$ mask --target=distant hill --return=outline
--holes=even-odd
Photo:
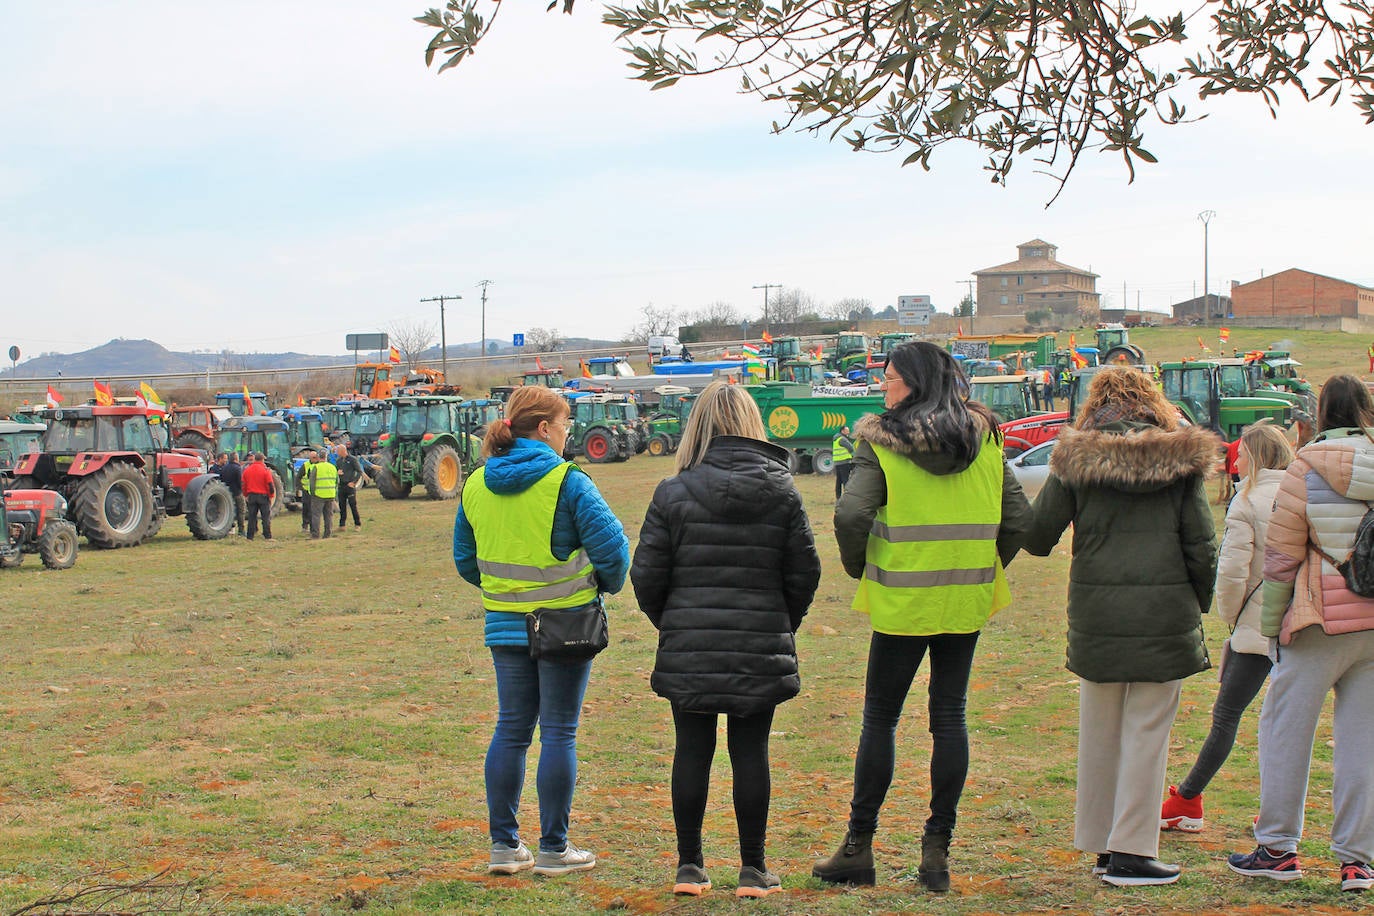
[[[269,353],[239,353],[228,350],[217,352],[181,352],[171,351],[151,340],[116,339],[95,348],[72,354],[46,353],[21,362],[13,369],[0,370],[0,377],[37,378],[62,376],[73,377],[114,377],[241,369],[277,369],[343,365],[350,366],[355,362],[353,354],[337,355],[302,354],[297,352]],[[449,357],[472,357],[480,352],[480,341],[448,344]],[[613,341],[599,341],[582,338],[568,338],[563,341],[561,349],[568,350],[611,346]],[[441,349],[436,346],[425,351],[421,358],[428,361],[441,359]],[[506,343],[495,349],[497,354],[508,354],[515,351]],[[359,354],[360,359],[375,358],[375,354]]]

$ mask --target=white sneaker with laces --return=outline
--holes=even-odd
[[[541,849],[537,855],[533,868],[534,874],[550,876],[595,868],[596,860],[594,853],[579,849],[569,841],[564,850],[555,852]]]
[[[513,848],[501,843],[494,843],[491,848],[490,861],[487,869],[488,873],[499,874],[515,874],[526,869],[532,868],[536,859],[522,843]]]

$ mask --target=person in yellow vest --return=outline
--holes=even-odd
[[[561,395],[543,386],[518,387],[507,402],[505,419],[490,424],[481,449],[486,462],[466,482],[455,521],[452,555],[460,576],[480,589],[485,615],[485,643],[492,656],[496,682],[497,720],[484,765],[491,846],[488,873],[512,874],[532,868],[537,875],[556,875],[594,868],[596,855],[569,842],[568,833],[577,768],[576,734],[593,660],[531,659],[525,627],[525,614],[537,608],[579,610],[602,601],[601,595],[621,590],[629,565],[628,538],[588,474],[562,458],[569,425],[569,405]],[[541,731],[537,781],[540,835],[537,856],[520,841],[517,815],[525,777],[525,762],[536,724]]]
[[[338,476],[336,466],[325,460],[322,453],[317,450],[311,453],[311,458],[305,469],[305,491],[309,494],[310,532],[311,539],[328,538],[332,537],[334,503],[337,497]],[[321,524],[323,524],[323,534],[321,534]]]
[[[850,427],[845,424],[832,440],[832,457],[835,479],[835,499],[839,500],[848,481],[852,470],[853,453],[854,445],[850,437]]]
[[[854,426],[858,440],[852,477],[835,511],[834,526],[844,571],[860,581],[852,607],[868,615],[872,631],[868,660],[863,717],[847,831],[835,855],[815,863],[812,874],[830,883],[875,884],[872,844],[880,809],[893,778],[896,730],[907,695],[922,659],[930,653],[929,728],[932,735],[930,815],[925,823],[918,879],[932,892],[949,890],[948,849],[968,768],[968,741],[965,719],[966,694],[978,635],[990,616],[1011,601],[1003,568],[1016,553],[1030,517],[1029,503],[1004,462],[996,418],[984,405],[965,398],[966,382],[952,355],[928,342],[916,341],[897,346],[888,356],[882,384],[886,411],[864,417]]]
[[[1374,343],[1371,343],[1367,350],[1368,362],[1368,372],[1374,375]]]

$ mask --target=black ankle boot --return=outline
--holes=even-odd
[[[948,864],[948,851],[950,840],[950,834],[934,833],[925,833],[922,838],[922,852],[921,863],[918,869],[918,878],[923,886],[934,892],[947,892],[950,886],[950,876]]]
[[[1102,877],[1104,882],[1117,886],[1133,886],[1169,884],[1178,880],[1180,873],[1180,866],[1161,863],[1158,859],[1140,855],[1111,852],[1106,873]]]
[[[834,855],[816,862],[812,871],[812,875],[826,882],[870,886],[875,884],[875,872],[872,851],[872,832],[860,833],[848,830],[843,841]]]

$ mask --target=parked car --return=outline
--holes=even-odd
[[[1021,485],[1028,499],[1034,500],[1044,485],[1049,473],[1049,463],[1053,448],[1057,440],[1051,439],[1026,450],[1007,461],[1014,475]]]

